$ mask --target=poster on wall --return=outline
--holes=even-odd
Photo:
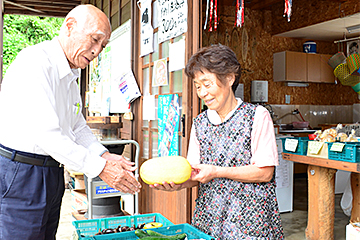
[[[187,31],[187,20],[188,8],[187,1],[183,0],[158,0],[158,21],[159,25],[158,32],[158,42],[160,43],[170,39],[178,36]]]
[[[119,88],[115,89],[121,92],[120,93],[124,96],[125,100],[128,104],[132,102],[137,98],[141,96],[140,91],[139,89],[133,73],[131,69],[128,70],[128,71],[123,74],[118,78],[114,80]]]
[[[99,55],[98,57],[94,59],[90,62],[89,83],[89,111],[92,113],[100,113],[101,109],[101,72],[100,65],[101,61],[99,61]]]
[[[153,73],[152,86],[155,87],[160,86],[164,86],[168,85],[168,78],[167,63],[167,59],[165,58],[163,59],[161,59],[154,62]]]
[[[110,98],[110,55],[110,51],[111,47],[107,46],[90,64],[89,85],[88,102],[89,100],[89,111],[94,114],[99,114],[103,116],[109,116]]]
[[[173,94],[169,95],[159,95],[158,98],[158,157],[167,156],[177,156],[179,153],[179,137],[178,133],[180,116],[180,111],[179,98],[177,94]]]
[[[130,111],[130,105],[125,96],[120,90],[120,78],[123,81],[128,78],[125,76],[130,76],[129,72],[131,68],[131,21],[130,19],[112,32],[111,37],[109,44],[107,44],[111,46],[111,88],[110,111],[112,113],[125,113]]]
[[[140,33],[141,31],[140,40],[140,57],[141,57],[153,52],[153,28],[151,24],[152,18],[152,10],[151,6],[152,0],[141,0],[141,5],[140,9],[141,15],[141,28]]]
[[[176,42],[169,44],[169,71],[171,72],[183,69],[184,67],[185,69],[185,39],[182,39],[177,42]]]
[[[107,116],[111,113],[125,113],[130,111],[130,104],[124,93],[129,93],[128,88],[129,84],[125,84],[124,80],[132,81],[130,73],[129,75],[129,69],[131,69],[131,22],[130,19],[112,32],[110,40],[105,49],[90,63],[89,86],[89,111],[96,115]],[[123,81],[121,90],[120,91],[119,84],[120,78]],[[133,86],[133,81],[130,85]]]

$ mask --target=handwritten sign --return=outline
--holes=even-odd
[[[151,12],[152,14],[151,0],[142,0],[141,3],[141,10],[140,8],[141,14],[141,22],[140,47],[141,51],[140,56],[144,56],[152,52],[153,52],[153,28],[151,24],[152,17]]]
[[[308,146],[308,152],[311,154],[319,154],[321,148],[323,147],[324,143],[325,142],[315,141],[309,141]]]
[[[333,143],[330,149],[330,151],[338,152],[342,152],[345,145],[346,144],[342,143],[336,142],[337,143]]]
[[[188,10],[187,1],[183,0],[158,0],[158,20],[159,24],[158,37],[158,42],[160,43],[170,39],[178,36],[187,31],[187,18]]]
[[[293,152],[295,152],[298,145],[298,140],[296,139],[287,138],[285,141],[285,150]]]

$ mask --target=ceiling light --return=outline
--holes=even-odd
[[[350,33],[355,33],[360,32],[360,25],[353,25],[355,26],[346,27],[347,31]]]

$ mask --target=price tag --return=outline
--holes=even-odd
[[[296,139],[287,138],[285,141],[285,150],[293,152],[295,152],[298,145],[298,140]]]
[[[320,149],[321,149],[324,144],[324,142],[314,141],[309,141],[308,144],[308,152],[311,154],[319,154]]]
[[[342,143],[336,142],[337,143],[333,143],[330,149],[330,151],[338,152],[342,152],[345,145],[346,144]]]

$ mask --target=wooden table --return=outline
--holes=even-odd
[[[299,163],[308,164],[307,174],[308,172],[308,224],[305,232],[307,240],[334,240],[334,234],[335,202],[335,174],[337,170],[342,170],[351,172],[351,186],[353,197],[352,204],[351,221],[357,221],[360,216],[360,163],[356,163],[311,157],[286,153],[282,153],[283,159]]]

